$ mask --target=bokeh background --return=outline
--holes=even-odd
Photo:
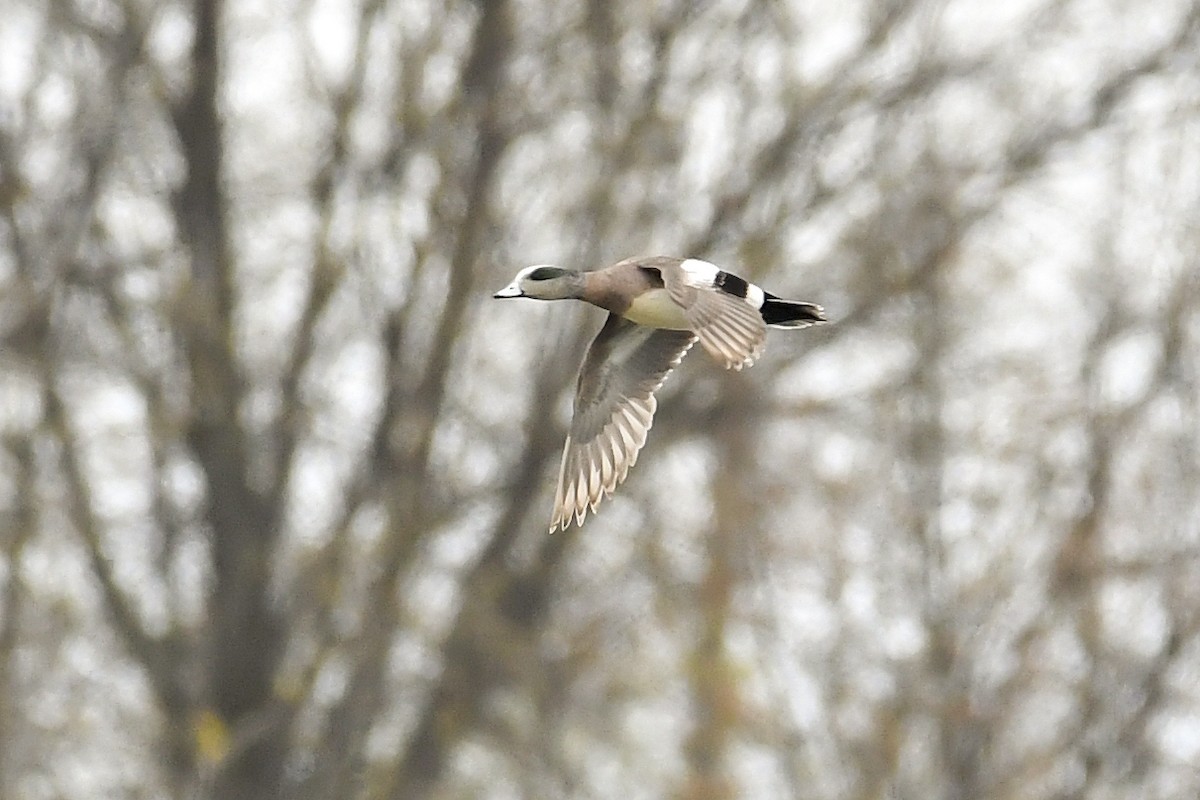
[[[1200,3],[1177,0],[759,0],[2,0],[0,45],[0,798],[396,798],[1167,799],[1200,797]],[[595,268],[638,253],[704,257],[786,296],[824,304],[834,324],[797,333],[772,332],[765,358],[745,373],[725,373],[697,349],[666,383],[650,441],[629,481],[581,531],[545,532],[577,365],[604,315],[580,304],[490,300],[519,267],[536,262]]]

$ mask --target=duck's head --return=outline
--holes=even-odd
[[[579,298],[583,286],[583,277],[581,273],[551,265],[536,265],[522,269],[507,286],[495,293],[494,298],[526,297],[547,300]]]

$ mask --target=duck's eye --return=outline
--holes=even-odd
[[[530,280],[535,281],[547,280],[563,276],[567,271],[557,267],[537,267],[526,277]]]

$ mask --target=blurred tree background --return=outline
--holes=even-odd
[[[4,0],[0,34],[0,798],[679,798],[1196,798],[1200,785],[1200,4],[1181,0],[1026,0],[1006,4],[956,0],[568,0]],[[663,388],[656,428],[628,483],[581,532],[545,533],[577,365],[602,316],[593,308],[488,299],[522,265],[547,262],[594,268],[637,253],[704,256],[781,294],[824,304],[835,325],[771,339],[766,356],[748,373],[724,373],[697,349]]]

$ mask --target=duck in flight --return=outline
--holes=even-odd
[[[625,479],[647,437],[656,407],[655,392],[696,341],[723,367],[738,370],[752,365],[765,349],[766,328],[802,328],[827,321],[820,305],[783,299],[706,261],[691,258],[653,257],[627,259],[604,269],[582,272],[542,264],[522,269],[494,298],[578,299],[610,311],[606,321],[588,349],[579,374],[571,424],[560,467],[550,531],[567,528],[573,520],[579,525]]]

